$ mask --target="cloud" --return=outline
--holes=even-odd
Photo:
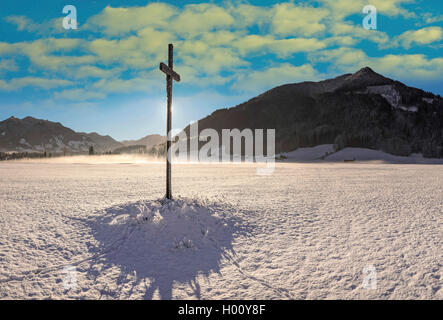
[[[234,47],[238,49],[240,53],[244,56],[250,53],[257,53],[261,55],[265,53],[274,53],[279,57],[283,58],[299,52],[310,52],[325,48],[328,44],[324,41],[322,41],[315,38],[300,38],[276,39],[271,36],[250,35],[236,40],[233,44]]]
[[[0,90],[7,91],[15,91],[20,89],[26,87],[30,86],[45,89],[49,89],[66,86],[72,85],[71,81],[60,79],[51,79],[36,77],[25,77],[21,78],[15,78],[8,81],[0,80]]]
[[[109,36],[116,36],[126,34],[134,31],[138,31],[148,27],[167,27],[171,17],[177,13],[177,8],[168,4],[159,2],[157,3],[151,3],[143,7],[115,8],[108,6],[100,13],[88,19],[85,25],[85,28],[94,32],[97,30]]]
[[[106,96],[106,94],[102,92],[94,91],[87,90],[79,88],[80,89],[72,89],[64,90],[60,92],[56,92],[54,95],[54,99],[57,100],[81,101],[91,100],[104,99]]]
[[[379,72],[396,77],[398,79],[419,80],[433,79],[437,80],[441,79],[441,75],[443,74],[443,58],[429,58],[422,54],[414,54],[408,55],[406,54],[400,55],[389,54],[385,56],[377,58],[369,58],[369,61]]]
[[[150,28],[146,28],[139,31],[137,36],[131,36],[119,40],[97,39],[90,41],[86,46],[89,52],[95,55],[100,63],[105,64],[110,64],[117,63],[121,65],[137,69],[153,68],[158,64],[160,57],[163,58],[167,52],[167,46],[172,40],[172,35],[167,32],[157,31]]]
[[[334,69],[345,70],[354,69],[356,68],[367,59],[367,56],[363,50],[353,48],[345,47],[334,49],[315,52],[308,55],[309,60],[314,64],[321,63],[333,63]]]
[[[161,80],[163,78],[159,70],[155,70],[148,72],[142,72],[138,74],[134,77],[127,79],[116,78],[106,79],[102,79],[96,82],[92,85],[92,89],[100,92],[107,93],[127,93],[142,92],[158,90],[160,88],[164,87],[165,83]]]
[[[38,27],[38,25],[36,24],[30,19],[24,16],[12,15],[11,16],[5,17],[4,20],[8,22],[17,26],[17,30],[20,31],[26,30],[29,31],[35,31]]]
[[[248,65],[248,62],[242,60],[237,52],[231,48],[219,47],[212,47],[201,41],[188,41],[183,43],[179,50],[181,60],[185,65],[197,68],[201,73],[215,75],[222,71],[228,71],[240,66]]]
[[[0,55],[5,55],[26,56],[35,66],[46,70],[59,71],[69,66],[75,66],[85,64],[91,64],[96,62],[96,58],[90,54],[80,55],[76,53],[67,56],[66,53],[82,48],[82,47],[86,40],[80,39],[75,39],[63,38],[59,39],[53,38],[48,38],[44,39],[40,39],[28,42],[19,42],[11,44],[6,42],[0,42]]]
[[[325,64],[330,72],[354,71],[363,65],[371,64],[393,73],[386,61],[398,66],[396,58],[401,55],[370,57],[366,54],[368,46],[355,47],[361,42],[368,41],[377,44],[379,49],[386,49],[397,46],[408,48],[416,45],[427,46],[441,40],[443,28],[435,26],[406,31],[398,37],[392,38],[381,30],[365,30],[360,22],[354,23],[347,17],[359,15],[363,17],[362,8],[369,3],[365,0],[312,0],[301,4],[290,2],[261,6],[238,2],[187,4],[176,6],[160,2],[150,3],[145,6],[115,8],[108,6],[87,20],[80,28],[82,32],[64,34],[63,38],[52,36],[62,26],[61,19],[38,23],[24,16],[10,16],[5,19],[16,26],[18,30],[32,32],[41,36],[38,40],[10,43],[0,41],[0,56],[11,63],[0,61],[0,71],[14,72],[21,69],[12,61],[23,61],[19,57],[26,57],[29,61],[28,72],[43,78],[75,80],[76,88],[59,91],[53,95],[60,99],[77,99],[81,101],[98,99],[113,93],[154,92],[164,85],[162,74],[158,71],[158,62],[167,60],[167,44],[172,42],[175,46],[175,57],[174,66],[184,79],[181,85],[204,88],[221,86],[241,90],[253,90],[264,89],[285,82],[319,79],[321,74],[315,69],[317,64]],[[370,3],[376,6],[380,15],[392,17],[416,18],[414,13],[408,9],[409,0],[374,0]],[[414,66],[411,74],[435,79],[435,72],[431,69],[439,70],[439,61],[422,55],[423,66],[413,65],[421,58],[406,55],[398,59]],[[4,80],[0,84],[3,88],[11,88],[11,84],[23,85],[18,82]],[[428,15],[423,18],[434,22],[439,16]]]
[[[67,31],[63,27],[63,17],[55,18],[45,22],[41,23],[37,23],[25,16],[16,15],[12,15],[4,18],[6,22],[16,25],[18,31],[26,31],[30,33],[35,33],[43,35],[63,33]]]
[[[423,54],[389,54],[378,57],[369,57],[362,49],[348,48],[340,48],[338,49],[321,51],[316,53],[310,54],[309,60],[314,63],[330,63],[330,73],[345,72],[353,72],[365,66],[369,66],[377,72],[395,79],[412,80],[440,80],[443,73],[443,58],[430,58]]]
[[[390,42],[390,38],[386,33],[379,30],[368,30],[364,29],[361,25],[357,25],[347,22],[339,20],[340,21],[331,21],[329,27],[329,31],[334,37],[329,38],[331,42],[334,41],[343,44],[345,40],[349,44],[356,44],[362,40],[366,40],[371,41],[378,44],[380,47],[384,46]],[[345,37],[345,39],[342,38]]]
[[[203,72],[198,66],[182,65],[178,64],[175,69],[180,73],[182,80],[182,84],[188,84],[197,86],[201,88],[206,88],[210,86],[219,86],[224,85],[232,81],[233,77],[232,75],[228,75],[212,74],[208,75]]]
[[[415,13],[406,9],[402,5],[415,2],[412,0],[372,0],[369,2],[366,0],[319,0],[325,7],[330,9],[331,13],[330,17],[336,20],[341,20],[346,17],[357,13],[361,13],[364,6],[369,4],[375,6],[377,9],[377,13],[382,15],[389,16],[402,16],[408,18],[412,18],[417,17]]]
[[[407,31],[403,33],[395,39],[406,49],[409,49],[413,44],[420,45],[424,45],[443,40],[443,29],[440,27],[428,27],[417,30],[413,30]]]
[[[256,6],[244,3],[245,4],[239,3],[234,4],[230,3],[227,3],[226,8],[229,13],[235,20],[235,25],[237,29],[243,29],[252,26],[257,26],[261,28],[268,24],[272,21],[272,16],[274,13],[274,11],[269,9],[268,7]]]
[[[233,10],[229,8],[207,3],[185,5],[180,11],[177,7],[164,3],[159,2],[157,3],[150,3],[143,7],[115,8],[108,6],[101,13],[89,18],[85,25],[85,28],[94,32],[98,30],[108,36],[120,36],[140,31],[147,28],[174,33],[177,38],[184,37],[189,38],[213,30],[223,28],[230,28],[238,23],[231,14]],[[251,18],[251,16],[246,14],[244,10],[249,9],[255,12],[261,11],[257,7],[242,5],[242,11],[238,15]],[[244,24],[245,19],[240,23]]]
[[[442,22],[443,20],[443,14],[437,15],[432,14],[434,13],[425,13],[421,15],[423,16],[422,17],[423,21],[425,24],[429,24],[438,22]],[[419,24],[421,24],[420,22]]]
[[[193,4],[187,5],[183,11],[175,18],[171,20],[172,27],[177,34],[182,37],[185,36],[192,36],[204,32],[220,28],[224,28],[232,26],[235,22],[234,18],[228,13],[226,9],[216,5],[207,3],[201,4]]]
[[[140,47],[140,43],[139,38],[132,36],[128,38],[120,40],[116,40],[98,39],[94,40],[88,44],[88,49],[97,57],[101,64],[109,65],[115,63],[134,68],[152,68],[156,63],[151,60],[149,56],[139,49]]]
[[[107,78],[114,77],[121,73],[122,72],[122,68],[117,68],[119,67],[109,69],[105,69],[98,67],[90,65],[84,65],[77,68],[75,68],[71,69],[69,74],[67,75],[76,79],[97,78]]]
[[[264,70],[243,72],[237,78],[233,86],[233,89],[241,91],[249,91],[266,90],[276,86],[288,83],[293,83],[301,81],[317,80],[321,78],[320,73],[314,69],[312,65],[308,64],[297,66],[288,63],[284,63],[277,66],[268,68]]]
[[[16,71],[20,68],[19,67],[15,60],[11,59],[0,59],[0,73],[6,71]]]
[[[366,5],[370,4],[376,7],[378,15],[393,17],[401,16],[405,18],[412,18],[416,17],[415,13],[404,8],[404,4],[412,3],[415,0],[373,0],[369,3],[365,0],[318,0],[324,7],[329,10],[329,15],[325,18],[328,32],[331,36],[326,40],[331,44],[346,46],[354,45],[364,40],[373,42],[378,44],[380,49],[391,47],[391,40],[387,33],[381,30],[365,30],[360,23],[355,24],[350,21],[346,20],[347,17],[355,15],[364,16],[362,10]]]

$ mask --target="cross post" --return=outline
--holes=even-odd
[[[167,155],[166,160],[166,199],[172,199],[171,176],[171,161],[172,156],[170,152],[171,143],[172,135],[171,131],[172,121],[172,88],[173,80],[180,82],[180,75],[176,73],[173,69],[173,44],[169,44],[168,49],[168,65],[163,64],[165,63],[160,63],[159,69],[166,74],[166,80],[167,102],[167,144],[166,151]]]

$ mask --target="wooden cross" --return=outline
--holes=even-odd
[[[166,150],[167,154],[166,161],[166,199],[172,199],[171,180],[171,155],[169,151],[171,146],[172,132],[171,137],[169,136],[171,129],[172,116],[171,112],[172,100],[172,86],[173,80],[180,82],[180,75],[176,73],[173,69],[173,44],[169,44],[168,49],[168,65],[160,63],[159,69],[166,74],[167,105],[167,145]]]

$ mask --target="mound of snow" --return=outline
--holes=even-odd
[[[319,161],[336,162],[343,162],[346,160],[365,161],[369,161],[391,163],[424,164],[443,164],[443,159],[437,159],[425,158],[420,154],[413,154],[407,157],[401,156],[397,156],[383,152],[384,151],[362,148],[346,148],[339,151],[335,152],[332,144],[326,144],[313,147],[299,148],[290,152],[279,154],[282,156],[286,157],[285,161],[292,162],[315,162]],[[277,159],[280,155],[276,155]]]
[[[147,278],[151,283],[144,299],[152,299],[158,289],[161,299],[171,299],[173,284],[177,282],[188,284],[197,291],[196,280],[197,275],[208,276],[211,272],[220,272],[220,264],[223,257],[229,257],[232,251],[232,244],[234,236],[246,231],[239,219],[226,214],[225,205],[211,204],[205,204],[192,200],[179,199],[173,200],[164,199],[155,201],[139,201],[109,208],[100,213],[98,217],[89,222],[95,238],[99,245],[92,249],[95,256],[99,256],[105,269],[111,269],[116,265],[127,274],[135,274],[140,281]]]
[[[320,160],[326,155],[334,152],[334,148],[332,144],[326,144],[324,145],[320,145],[313,147],[299,148],[293,151],[285,153],[280,154],[284,156],[289,160],[296,161],[302,161],[300,162],[307,161]]]
[[[424,158],[418,154],[414,154],[408,157],[392,155],[379,150],[375,150],[363,148],[346,148],[326,157],[325,160],[328,161],[337,161],[342,162],[346,160],[367,161],[378,161],[392,163],[443,163],[443,159],[430,159]]]

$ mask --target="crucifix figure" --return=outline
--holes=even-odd
[[[176,73],[173,69],[173,45],[169,43],[168,50],[168,65],[160,63],[159,69],[166,74],[167,105],[167,145],[166,150],[167,154],[166,161],[166,199],[172,199],[171,180],[171,158],[172,156],[169,151],[171,146],[172,132],[171,134],[172,106],[172,86],[173,80],[180,82],[180,75]]]

